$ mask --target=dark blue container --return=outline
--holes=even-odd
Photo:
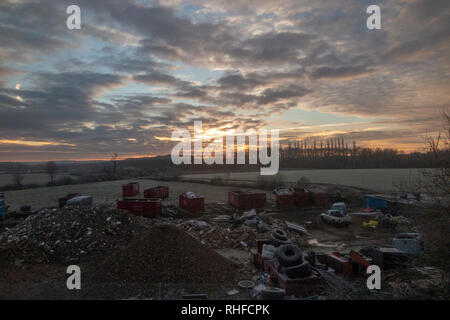
[[[370,208],[375,210],[378,209],[383,209],[387,207],[389,202],[387,199],[384,199],[377,196],[371,195],[366,195],[364,198],[364,207],[366,208]]]
[[[0,217],[3,218],[4,218],[4,217],[6,213],[5,207],[4,194],[3,192],[0,192]]]

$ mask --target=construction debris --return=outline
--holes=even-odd
[[[304,235],[308,234],[308,232],[306,228],[298,224],[291,222],[287,221],[285,222],[288,229],[294,232],[298,233],[302,235]]]
[[[74,197],[68,200],[67,199],[66,205],[69,206],[89,206],[93,204],[93,200],[92,196],[76,196],[78,197]]]
[[[230,296],[231,296],[235,295],[239,293],[239,290],[235,289],[233,289],[228,291],[227,290],[227,295]]]
[[[212,227],[207,222],[199,220],[189,220],[184,222],[183,221],[183,225],[191,227],[194,227],[196,230],[203,231],[210,229]]]
[[[187,193],[186,191],[186,195],[189,199],[200,198],[201,196],[196,194],[196,193],[188,191]]]
[[[194,237],[199,240],[204,244],[211,248],[215,249],[230,248],[246,248],[248,245],[248,243],[253,243],[256,239],[256,234],[252,228],[244,226],[235,229],[227,228],[216,225],[208,231],[204,233],[204,229],[199,231],[196,227],[187,228],[187,231]]]
[[[232,217],[228,215],[219,215],[219,216],[212,218],[211,217],[211,221],[217,224],[228,224],[232,221]]]
[[[118,215],[117,211],[101,207],[67,207],[61,210],[57,209],[45,209],[35,215],[30,216],[11,229],[6,229],[0,237],[0,252],[3,259],[12,261],[21,259],[29,263],[60,263],[75,262],[85,259],[94,253],[118,247],[128,242],[131,236],[130,221],[127,215]]]
[[[67,194],[66,196],[58,198],[58,206],[60,209],[64,207],[66,205],[67,201],[77,196],[79,196],[79,193],[70,193],[72,194]]]
[[[383,247],[378,247],[374,246],[372,247],[362,248],[360,251],[366,256],[372,258],[374,264],[378,266],[383,270],[391,269],[396,268],[402,267],[406,267],[409,261],[409,257],[406,253],[399,250],[395,248]]]
[[[424,245],[424,241],[420,233],[401,233],[396,236],[393,240],[393,247],[401,251],[411,254],[422,254],[425,250]]]
[[[240,218],[241,221],[244,221],[248,219],[252,218],[256,216],[256,212],[253,208],[252,210],[245,212],[243,214]]]
[[[261,257],[266,260],[270,260],[274,258],[275,257],[275,253],[276,249],[273,245],[267,244],[263,244],[262,248]]]

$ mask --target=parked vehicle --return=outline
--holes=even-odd
[[[346,204],[343,202],[337,202],[333,204],[331,208],[333,210],[337,210],[344,214],[348,213],[347,212]]]
[[[333,224],[348,226],[351,222],[351,216],[344,214],[339,210],[330,209],[332,210],[327,210],[327,212],[321,214],[321,219],[326,222],[331,223],[335,223]]]

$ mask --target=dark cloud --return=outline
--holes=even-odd
[[[304,96],[311,91],[307,89],[299,86],[291,86],[286,88],[282,88],[268,89],[264,90],[261,96],[259,96],[257,100],[258,104],[266,105],[267,104],[276,102],[280,100],[294,98],[299,98]]]
[[[402,8],[401,17],[403,21],[410,22],[414,24],[433,24],[437,22],[447,22],[448,26],[448,20],[444,21],[445,17],[447,17],[450,13],[450,3],[445,0],[434,0],[430,5],[430,1],[424,0],[411,0]]]
[[[0,42],[2,45],[0,49],[0,58],[4,61],[9,60],[24,61],[28,61],[36,57],[36,55],[40,55],[54,51],[56,49],[60,49],[69,46],[69,43],[59,39],[43,34],[31,31],[18,29],[12,26],[0,25]]]
[[[50,0],[8,1],[0,2],[0,133],[4,139],[55,141],[55,145],[36,146],[7,144],[0,146],[0,157],[16,149],[18,157],[26,157],[26,152],[41,156],[47,152],[58,157],[75,157],[80,154],[93,157],[119,150],[127,154],[146,153],[163,153],[170,150],[170,144],[155,137],[170,137],[171,130],[190,127],[195,119],[201,119],[206,127],[257,128],[268,124],[275,116],[297,107],[336,115],[370,117],[374,126],[386,126],[382,129],[346,132],[352,138],[363,140],[390,139],[393,135],[406,142],[437,126],[438,110],[450,102],[448,93],[449,69],[450,2],[445,0],[382,1],[382,30],[370,31],[365,27],[367,2],[283,0],[260,1],[256,4],[247,0],[217,1],[191,1],[169,7],[165,3],[128,0],[78,0],[82,13],[82,31],[68,31],[65,25],[67,1]],[[24,85],[16,91],[8,81],[12,76]]]
[[[96,61],[99,64],[105,64],[112,69],[116,71],[133,74],[137,73],[150,72],[160,72],[157,70],[164,70],[170,68],[169,64],[157,62],[150,58],[142,57],[136,54],[134,57],[127,57],[122,54],[118,54],[112,53],[106,62],[102,57]]]
[[[242,60],[246,63],[256,64],[261,63],[271,64],[274,63],[282,64],[293,63],[297,63],[300,61],[298,56],[307,50],[315,36],[309,34],[286,32],[280,33],[271,33],[259,35],[239,43],[236,47],[226,51],[228,53],[237,61]]]
[[[42,130],[50,133],[55,130],[67,127],[85,121],[90,121],[97,113],[93,105],[93,100],[100,91],[109,88],[120,85],[122,80],[119,76],[110,74],[88,73],[64,73],[54,74],[42,73],[35,76],[36,90],[9,90],[3,89],[3,94],[10,98],[6,103],[2,103],[0,109],[0,124],[2,136],[25,136],[25,131],[32,137],[37,134],[32,130]],[[19,93],[24,102],[10,97],[17,97]]]
[[[219,85],[223,88],[227,89],[231,88],[235,89],[237,88],[246,90],[255,88],[263,85],[267,83],[261,78],[251,76],[249,77],[245,77],[239,73],[231,73],[222,77],[217,81]]]
[[[314,79],[334,79],[332,78],[339,79],[352,78],[357,76],[366,75],[374,72],[375,70],[371,68],[364,66],[349,66],[347,67],[339,67],[335,68],[331,67],[321,67],[314,69],[311,73],[311,77]]]
[[[439,30],[428,34],[422,38],[411,40],[394,45],[385,51],[381,58],[386,61],[398,60],[402,58],[407,58],[413,56],[418,53],[422,52],[422,53],[426,50],[431,50],[441,45],[445,46],[450,50],[450,25],[448,28]]]

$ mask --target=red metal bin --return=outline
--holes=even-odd
[[[333,253],[326,254],[318,257],[319,262],[324,264],[334,269],[336,273],[341,274],[348,276],[351,276],[353,273],[353,267],[351,261],[348,257],[344,256],[343,256],[338,252],[331,252]]]
[[[179,207],[191,213],[199,213],[204,211],[204,199],[203,197],[191,198],[187,197],[186,194],[180,194],[179,197]]]
[[[309,206],[310,203],[309,198],[309,191],[303,188],[294,188],[294,195],[293,193],[294,199],[294,205],[298,206],[303,207]]]
[[[150,188],[144,190],[144,198],[159,198],[163,199],[168,198],[169,194],[169,188],[165,186],[158,186]]]
[[[276,203],[277,208],[285,209],[292,208],[294,204],[294,195],[292,194],[285,194],[281,195],[277,193],[275,193],[275,197]]]
[[[254,208],[260,208],[266,206],[266,193],[254,193],[238,191],[230,191],[228,194],[228,201],[230,205],[240,210],[248,210]]]
[[[122,186],[123,197],[130,197],[138,195],[140,191],[140,188],[139,183],[135,182],[131,182],[127,184]]]
[[[151,199],[125,199],[117,201],[117,209],[125,210],[139,216],[152,217],[158,217],[161,213],[161,199],[153,198]]]
[[[327,193],[323,192],[314,192],[316,193],[312,193],[312,199],[314,204],[319,207],[325,207],[329,206]]]

